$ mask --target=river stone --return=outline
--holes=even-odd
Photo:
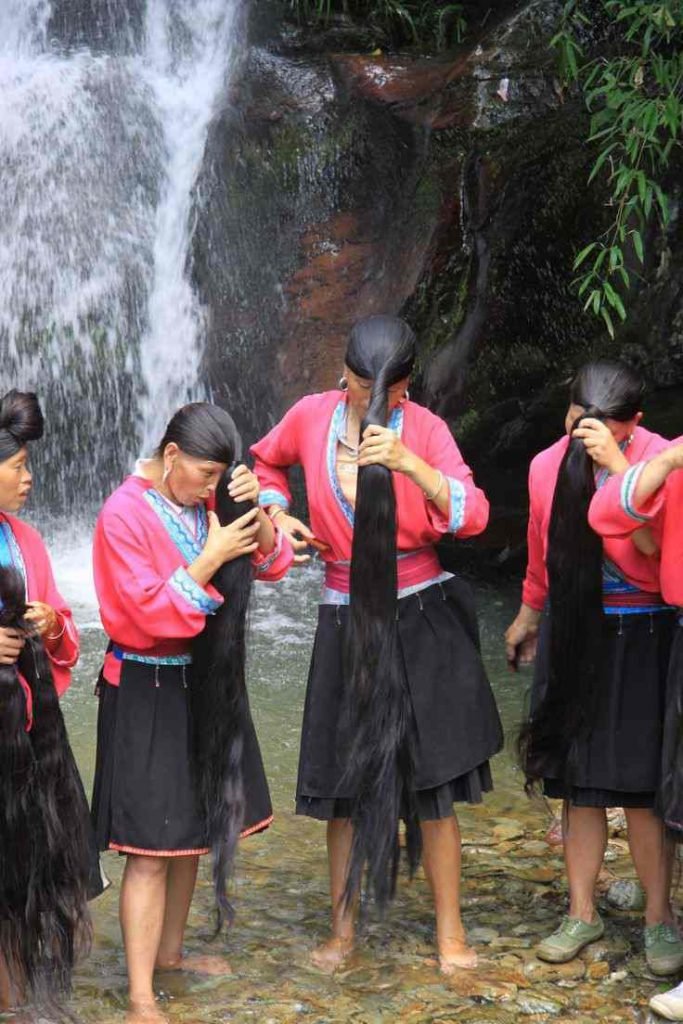
[[[526,993],[516,999],[516,1006],[519,1013],[526,1015],[534,1015],[545,1014],[553,1016],[560,1013],[564,1007],[565,1001],[561,1002],[555,999],[527,994]]]
[[[643,890],[637,881],[621,879],[616,881],[611,884],[607,892],[606,897],[607,901],[611,906],[621,910],[635,910],[639,911],[644,910],[645,904],[645,895]]]
[[[527,961],[524,967],[524,974],[534,981],[580,980],[586,975],[586,964],[577,958],[566,963],[554,964],[545,962],[535,958]]]
[[[468,930],[468,939],[473,944],[483,944],[487,945],[498,938],[498,933],[496,929],[483,926],[479,926]]]

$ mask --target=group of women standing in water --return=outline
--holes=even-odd
[[[65,988],[79,939],[88,937],[86,898],[93,893],[93,845],[126,855],[120,902],[132,1021],[162,1021],[153,992],[154,970],[180,968],[218,974],[228,970],[222,957],[183,957],[182,946],[200,855],[211,852],[218,928],[233,915],[226,891],[238,838],[268,828],[273,813],[245,687],[245,620],[253,578],[278,581],[309,546],[321,552],[325,577],[304,708],[296,812],[327,822],[332,933],[312,954],[316,965],[332,970],[352,952],[359,890],[364,878],[380,908],[392,898],[398,876],[400,819],[411,873],[421,861],[434,898],[439,963],[444,973],[477,966],[460,915],[460,836],[454,803],[479,802],[492,785],[489,760],[504,744],[500,721],[480,653],[476,616],[468,585],[441,567],[435,546],[443,536],[472,537],[487,527],[489,508],[444,421],[407,397],[416,348],[412,330],[399,318],[373,315],[353,327],[339,389],[301,399],[253,450],[254,472],[241,463],[240,439],[228,413],[205,402],[184,406],[171,420],[153,458],[141,460],[99,513],[94,541],[95,582],[108,645],[100,678],[97,759],[90,832],[80,799],[71,801],[72,831],[63,836],[63,852],[71,857],[73,883],[65,897],[40,887],[57,845],[42,847],[32,868],[3,877],[14,905],[38,907],[37,929],[47,913],[60,914],[64,948],[56,958],[51,932],[39,936],[44,964],[26,957],[27,934],[14,934],[15,911],[0,926],[4,999]],[[581,369],[573,384],[564,437],[533,460],[530,475],[529,563],[520,611],[505,637],[510,665],[536,660],[530,712],[519,739],[527,783],[563,800],[569,914],[536,951],[547,961],[569,960],[604,931],[593,900],[606,840],[605,807],[625,807],[633,860],[647,897],[644,940],[648,965],[658,975],[683,969],[683,947],[670,906],[672,830],[683,828],[678,744],[683,664],[678,618],[683,540],[679,527],[683,450],[641,427],[642,384],[621,364],[593,363]],[[15,713],[2,719],[2,759],[32,736],[34,764],[51,755],[34,743],[41,735],[46,673],[25,651],[40,651],[60,693],[79,649],[70,615],[54,586],[41,540],[14,516],[29,491],[25,443],[39,436],[19,412],[36,397],[10,392],[0,408],[0,553],[3,610],[16,616],[0,620],[0,667],[12,684]],[[23,813],[50,832],[54,799],[35,774],[8,784]],[[304,468],[310,527],[292,516],[288,472],[296,464]],[[62,722],[50,741],[68,768],[70,753]]]

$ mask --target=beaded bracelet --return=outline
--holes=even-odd
[[[438,496],[443,486],[444,480],[444,476],[441,470],[437,470],[438,474],[438,484],[436,488],[432,494],[427,494],[427,492],[423,491],[425,498],[429,501],[434,501]]]

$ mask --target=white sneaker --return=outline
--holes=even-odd
[[[663,993],[657,994],[651,998],[649,1004],[650,1008],[666,1020],[675,1021],[683,1021],[683,982],[679,985]]]

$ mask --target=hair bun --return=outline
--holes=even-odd
[[[21,392],[13,388],[0,400],[0,429],[10,434],[16,441],[20,448],[30,441],[36,440],[42,437],[44,426],[43,414],[36,394],[31,392]]]

